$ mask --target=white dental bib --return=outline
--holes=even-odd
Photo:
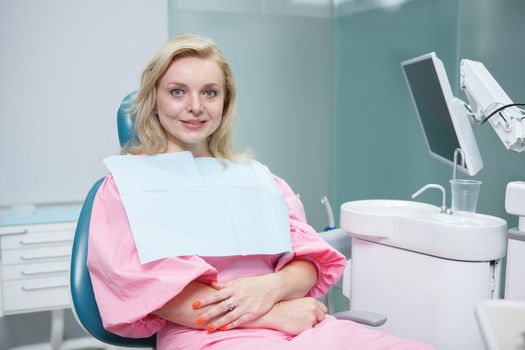
[[[277,254],[291,251],[291,245],[288,208],[269,170],[259,162],[253,161],[242,165],[226,161],[223,165],[215,158],[194,158],[190,152],[177,152],[150,156],[135,156],[131,155],[113,156],[104,159],[104,163],[113,176],[124,206],[134,238],[141,264],[168,257],[192,255],[209,256],[222,256],[264,254]]]

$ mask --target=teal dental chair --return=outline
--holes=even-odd
[[[105,178],[101,178],[95,183],[90,190],[84,202],[77,225],[72,250],[70,272],[70,290],[73,311],[80,325],[93,337],[104,343],[116,346],[127,347],[156,348],[156,335],[146,338],[128,338],[119,336],[104,329],[94,295],[91,280],[87,266],[87,259],[90,221],[93,203],[96,193]],[[133,144],[134,140],[134,117],[130,111],[131,102],[137,93],[133,92],[125,97],[117,113],[118,138],[121,146]],[[371,312],[350,310],[333,315],[339,319],[350,320],[374,327],[380,326],[385,323],[386,317]]]
[[[77,225],[74,239],[71,257],[70,280],[70,290],[72,302],[72,308],[79,323],[87,332],[95,338],[104,343],[116,346],[129,347],[155,348],[156,344],[156,339],[155,335],[148,338],[128,338],[119,336],[104,329],[94,295],[92,284],[87,265],[87,259],[90,221],[93,202],[97,192],[104,179],[104,177],[95,183],[90,190],[84,202]],[[134,138],[133,125],[133,116],[129,110],[130,104],[136,93],[130,93],[123,101],[118,111],[117,118],[119,142],[123,146],[133,142]]]

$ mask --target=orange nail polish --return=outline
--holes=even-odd
[[[202,305],[200,301],[196,301],[192,304],[192,308],[194,309],[197,309]]]
[[[198,319],[197,317],[196,324],[199,325],[203,324],[206,320],[204,316],[200,316]]]
[[[208,326],[207,325],[206,331],[211,332],[214,330],[215,330],[215,326],[213,324]]]
[[[220,327],[219,330],[224,331],[228,329],[228,325],[224,325]]]

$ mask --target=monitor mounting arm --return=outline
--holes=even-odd
[[[475,61],[463,59],[460,66],[460,83],[461,89],[465,92],[469,106],[466,106],[470,113],[471,121],[481,125],[490,116],[489,122],[507,149],[519,152],[525,151],[525,116],[521,109],[516,106],[510,106],[498,111],[502,107],[513,104],[513,102],[496,81],[482,63]]]

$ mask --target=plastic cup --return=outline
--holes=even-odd
[[[475,212],[480,189],[482,183],[481,181],[464,179],[458,179],[454,180],[450,180],[452,196],[452,205],[451,207],[452,211],[456,211]]]

